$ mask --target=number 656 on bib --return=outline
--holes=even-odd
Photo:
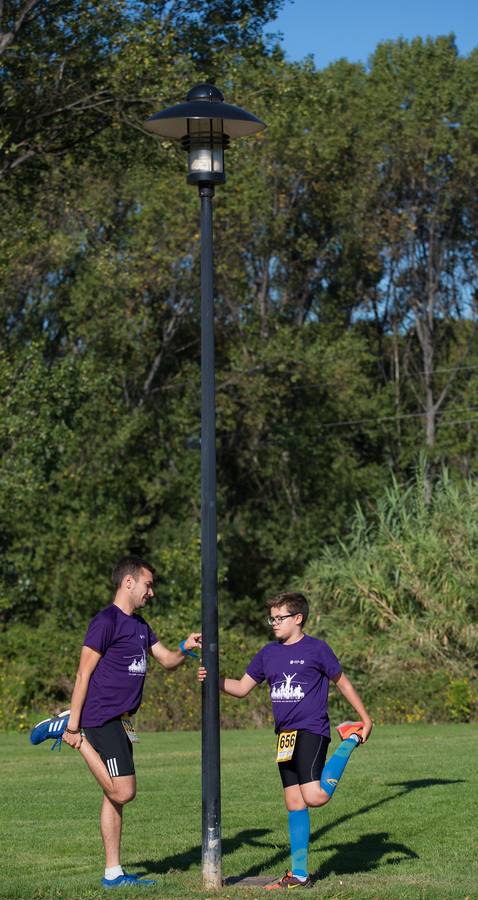
[[[276,762],[285,762],[291,760],[294,752],[297,734],[297,730],[293,731],[285,731],[280,733],[278,737]]]

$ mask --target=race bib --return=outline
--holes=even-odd
[[[139,742],[139,738],[135,730],[134,722],[132,718],[126,716],[122,716],[121,719],[122,724],[127,736],[132,743]]]
[[[281,732],[278,737],[276,762],[283,762],[291,760],[294,752],[297,735],[297,730],[293,731],[289,731]]]

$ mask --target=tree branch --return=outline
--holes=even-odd
[[[41,0],[26,0],[23,6],[20,10],[11,31],[0,34],[0,55],[6,50],[16,37],[22,26],[26,18],[31,11]],[[3,12],[3,0],[2,1],[0,7],[0,16]]]

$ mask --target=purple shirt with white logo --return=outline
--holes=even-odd
[[[99,652],[101,657],[91,677],[81,716],[81,726],[88,727],[100,726],[111,719],[126,713],[133,714],[140,706],[147,667],[147,659],[149,648],[159,640],[150,627],[140,615],[126,615],[118,606],[113,604],[97,614],[89,624],[83,644]]]
[[[310,732],[330,737],[330,726],[328,714],[328,700],[329,680],[341,674],[342,668],[335,654],[326,642],[304,634],[300,640],[292,644],[272,643],[266,645],[254,657],[246,671],[257,683],[268,681],[276,731],[303,729]]]

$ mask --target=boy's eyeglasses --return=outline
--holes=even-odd
[[[297,614],[288,614],[286,615],[270,616],[266,619],[269,625],[277,624],[281,624],[283,620],[284,620],[289,617],[292,617]]]

